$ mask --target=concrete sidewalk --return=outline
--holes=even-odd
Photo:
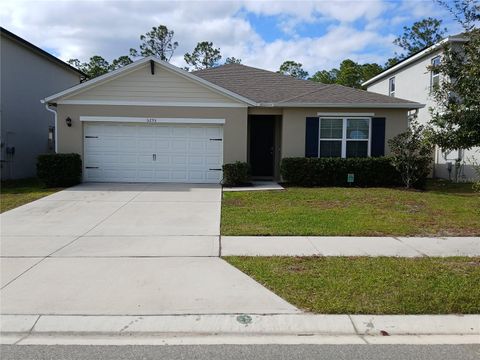
[[[423,237],[325,237],[302,236],[221,236],[221,256],[384,256],[407,257],[436,256],[440,257],[455,256],[480,256],[480,237],[439,237],[435,238]]]
[[[37,344],[111,344],[113,340],[120,344],[157,344],[242,343],[290,343],[294,344],[309,343],[356,343],[360,344],[379,343],[480,343],[480,315],[341,315],[287,314],[256,315],[240,314],[209,314],[211,315],[155,316],[100,316],[4,315],[1,319],[1,342],[20,345]]]

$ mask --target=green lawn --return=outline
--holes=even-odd
[[[288,188],[284,191],[225,192],[223,196],[222,211],[222,235],[316,235],[320,236],[351,235],[378,236],[385,235],[402,236],[476,236],[480,235],[480,194],[472,191],[471,184],[454,184],[444,181],[430,181],[426,191],[382,188]]]
[[[465,314],[480,313],[480,258],[405,258],[329,257],[227,257],[226,260],[289,302],[304,310],[324,314]]]
[[[0,213],[33,201],[61,190],[61,188],[45,188],[43,184],[37,179],[31,178],[33,179],[26,179],[2,181],[0,189]]]

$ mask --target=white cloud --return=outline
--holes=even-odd
[[[380,35],[381,15],[391,5],[380,0],[359,1],[260,1],[256,0],[220,1],[176,1],[120,0],[112,1],[38,0],[4,0],[0,9],[0,21],[6,28],[40,47],[53,50],[61,59],[78,58],[84,61],[94,54],[102,55],[109,60],[128,53],[129,49],[139,45],[139,36],[159,24],[164,24],[175,31],[175,39],[180,45],[172,59],[175,65],[184,66],[183,53],[191,51],[197,42],[208,40],[221,49],[223,57],[232,56],[243,59],[244,64],[275,70],[285,60],[301,61],[309,72],[335,66],[346,57],[359,61],[383,61],[380,52],[384,51],[383,59],[390,56],[392,35],[388,33]],[[265,41],[248,20],[247,12],[262,16],[276,16],[279,27],[292,35],[272,42]],[[316,37],[301,37],[296,34],[296,29],[304,24],[318,24],[327,29],[324,35]],[[358,31],[352,23],[360,19],[365,19],[368,25]]]

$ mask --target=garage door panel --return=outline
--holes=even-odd
[[[172,136],[177,137],[188,137],[189,135],[189,128],[185,126],[176,126],[172,127]]]
[[[212,171],[208,169],[220,169],[223,161],[223,142],[218,140],[223,138],[223,127],[214,125],[142,124],[97,124],[85,123],[84,136],[85,181],[136,182],[219,182],[221,178],[221,171]]]

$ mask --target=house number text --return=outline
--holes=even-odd
[[[157,119],[153,118],[147,118],[146,121],[148,123],[156,123],[157,121]]]

